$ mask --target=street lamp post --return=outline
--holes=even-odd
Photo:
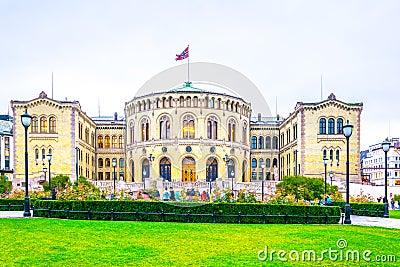
[[[387,181],[388,177],[387,168],[387,152],[389,151],[390,147],[390,142],[386,140],[382,143],[382,148],[385,154],[385,186],[384,211],[384,218],[389,218],[388,204],[387,189]]]
[[[44,176],[46,182],[46,178],[47,168],[44,164],[43,168]]]
[[[264,162],[260,164],[262,165],[260,166],[262,171],[262,193],[261,191],[262,197],[262,202],[264,202],[264,169],[265,165]]]
[[[28,147],[27,137],[28,127],[30,126],[32,117],[27,113],[27,109],[25,109],[25,113],[21,115],[21,122],[25,129],[25,190],[24,209],[24,217],[29,217],[31,216],[28,190]]]
[[[47,158],[49,165],[48,169],[49,173],[49,188],[52,199],[53,197],[53,190],[51,184],[51,165],[52,155],[50,149],[47,155]]]
[[[228,167],[231,159],[229,158],[228,154],[225,154],[225,157],[223,159],[226,165],[226,178],[228,182],[229,180],[229,171]],[[233,177],[232,179],[232,186],[231,184],[232,195],[233,197]]]
[[[117,163],[117,159],[115,158],[112,159],[113,173],[113,193],[115,197],[116,178],[116,171],[115,171]]]
[[[298,174],[298,172],[297,167],[298,169],[297,164],[298,166],[297,160],[297,156],[298,150],[296,149],[294,150],[295,158],[295,176],[299,175]]]
[[[327,184],[326,186],[327,180],[326,182],[327,178],[327,170],[328,158],[326,157],[325,156],[323,160],[324,164],[324,170],[325,168],[324,178],[324,199],[326,198],[327,192]]]
[[[78,183],[79,175],[79,155],[80,153],[79,144],[77,140],[76,145],[76,149],[75,147],[76,151],[76,180]]]
[[[330,183],[332,187],[333,172],[331,170],[329,173],[330,179]]]
[[[151,182],[152,179],[152,162],[153,162],[155,158],[152,154],[151,152],[148,157],[149,161],[149,178]],[[144,183],[145,185],[145,180]]]
[[[349,139],[352,134],[353,127],[354,126],[349,124],[349,121],[347,121],[347,124],[343,126],[343,133],[346,138],[347,143],[347,147],[346,166],[346,198],[345,213],[345,217],[344,224],[351,224],[350,214],[351,210],[350,211],[349,196]]]

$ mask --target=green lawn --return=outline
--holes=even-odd
[[[390,218],[393,218],[400,219],[400,210],[390,210],[389,213]]]
[[[5,266],[279,266],[397,266],[393,263],[364,262],[345,261],[346,250],[358,250],[361,255],[367,249],[373,253],[368,257],[374,262],[377,255],[395,255],[400,262],[399,244],[400,244],[399,230],[348,225],[250,225],[138,222],[88,221],[60,220],[56,219],[35,218],[31,219],[0,219],[0,238],[1,242],[0,265]],[[273,254],[273,260],[260,261],[257,256],[258,252],[265,249],[268,245],[268,252],[284,250],[288,253],[292,250],[297,250],[300,254],[305,250],[314,250],[319,258],[323,250],[338,250],[343,252],[343,260],[329,260],[329,255],[325,254],[324,260],[319,262],[289,261],[284,264],[279,260],[277,254]],[[347,247],[339,249],[336,242],[340,239],[346,239]]]

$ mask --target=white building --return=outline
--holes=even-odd
[[[382,148],[382,144],[380,142],[379,144],[371,145],[366,156],[362,161],[362,174],[366,181],[373,185],[385,185],[385,154]],[[388,138],[388,141],[391,143],[389,151],[387,153],[387,160],[388,182],[388,186],[400,186],[400,145],[399,138]]]
[[[13,165],[13,154],[14,150],[10,148],[13,143],[13,127],[12,117],[7,115],[0,115],[0,174],[9,177],[9,180],[11,180],[13,171],[12,167]]]

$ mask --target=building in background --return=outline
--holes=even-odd
[[[257,117],[252,117],[250,123],[251,151],[250,162],[251,160],[251,180],[281,180],[282,177],[279,177],[278,167],[279,151],[279,127],[283,120],[282,118],[276,117],[263,117],[260,112]]]
[[[27,110],[33,119],[28,131],[29,179],[35,185],[48,179],[42,168],[49,165],[46,155],[52,153],[51,176],[62,174],[70,177],[74,182],[79,175],[95,181],[104,182],[114,180],[114,170],[116,180],[139,183],[160,181],[178,183],[223,180],[229,185],[261,181],[278,181],[287,176],[299,175],[311,177],[324,177],[324,156],[329,159],[328,171],[337,179],[346,177],[346,139],[341,131],[348,120],[354,127],[350,142],[350,179],[361,182],[359,165],[360,153],[360,117],[363,107],[363,103],[346,103],[339,100],[332,94],[325,100],[313,103],[298,102],[294,110],[286,119],[271,116],[268,105],[257,117],[252,117],[252,99],[245,99],[239,95],[240,90],[235,90],[223,84],[200,82],[193,84],[187,81],[183,86],[163,87],[159,83],[153,91],[138,95],[124,104],[125,116],[89,117],[82,109],[78,101],[60,101],[48,98],[42,91],[38,98],[26,101],[11,101],[14,119],[10,155],[13,159],[10,166],[14,171],[13,185],[23,187],[24,175],[24,129],[19,117]],[[230,70],[230,74],[238,75],[244,86],[255,86],[241,75]],[[163,78],[167,77],[168,71],[163,71]],[[109,187],[111,183],[103,183],[103,187]],[[116,159],[116,167],[111,164]],[[156,78],[157,83],[164,80]]]
[[[127,137],[126,158],[129,163],[129,180],[141,182],[148,178],[161,178],[167,181],[193,182],[200,181],[213,181],[218,178],[234,179],[238,182],[243,181],[249,181],[248,161],[250,153],[249,138],[249,121],[251,110],[248,102],[237,96],[219,93],[213,90],[207,90],[195,87],[191,83],[187,83],[182,87],[168,89],[155,93],[136,97],[126,103],[125,108],[127,127]]]
[[[13,168],[14,150],[12,149],[13,137],[13,118],[8,115],[0,115],[0,175],[6,175],[7,179],[12,180],[13,173],[14,169]]]
[[[60,174],[66,175],[70,177],[71,181],[75,181],[79,174],[93,180],[96,172],[95,165],[95,138],[96,126],[93,120],[83,112],[78,101],[60,101],[48,98],[44,92],[41,92],[38,98],[26,101],[11,101],[11,105],[14,119],[13,124],[14,131],[13,136],[14,138],[12,146],[15,153],[13,186],[24,187],[25,167],[25,160],[24,156],[25,146],[25,129],[21,122],[21,116],[26,110],[32,117],[31,125],[28,130],[28,148],[29,164],[28,175],[31,189],[49,178],[49,174],[53,177]],[[46,174],[43,170],[44,165],[51,171]],[[50,164],[47,155],[52,155]]]
[[[385,183],[385,154],[382,148],[382,144],[378,143],[370,146],[368,151],[365,157],[361,160],[362,168],[362,176],[365,182],[374,185],[378,185],[383,186]],[[387,153],[387,160],[388,182],[388,186],[400,185],[400,145],[399,138],[386,138],[391,143],[389,151]]]
[[[330,161],[327,167],[327,172],[332,174],[334,178],[344,178],[346,174],[346,139],[343,133],[343,126],[348,122],[353,125],[353,131],[349,141],[350,156],[349,163],[349,172],[350,180],[357,182],[361,182],[359,165],[360,153],[360,117],[363,107],[363,103],[346,103],[336,99],[335,95],[331,94],[327,99],[319,102],[311,103],[298,102],[293,112],[281,123],[279,128],[280,134],[280,176],[292,176],[296,174],[304,176],[324,178],[325,172],[325,167],[323,161],[325,157]]]

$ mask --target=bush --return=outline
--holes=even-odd
[[[45,201],[37,200],[35,204],[34,216],[43,217],[70,218],[68,219],[121,220],[162,221],[210,223],[214,222],[223,223],[244,223],[327,223],[334,224],[339,222],[340,216],[340,208],[336,207],[319,206],[285,205],[270,205],[254,203],[207,203],[203,204],[195,203],[163,202],[137,201]],[[112,216],[110,211],[114,211]]]
[[[383,217],[384,211],[384,204],[382,203],[369,203],[352,202],[350,203],[351,211],[351,215],[366,216],[379,217]],[[345,213],[345,208],[346,202],[342,201],[338,201],[334,202],[334,205],[340,207],[343,213],[344,211]]]

